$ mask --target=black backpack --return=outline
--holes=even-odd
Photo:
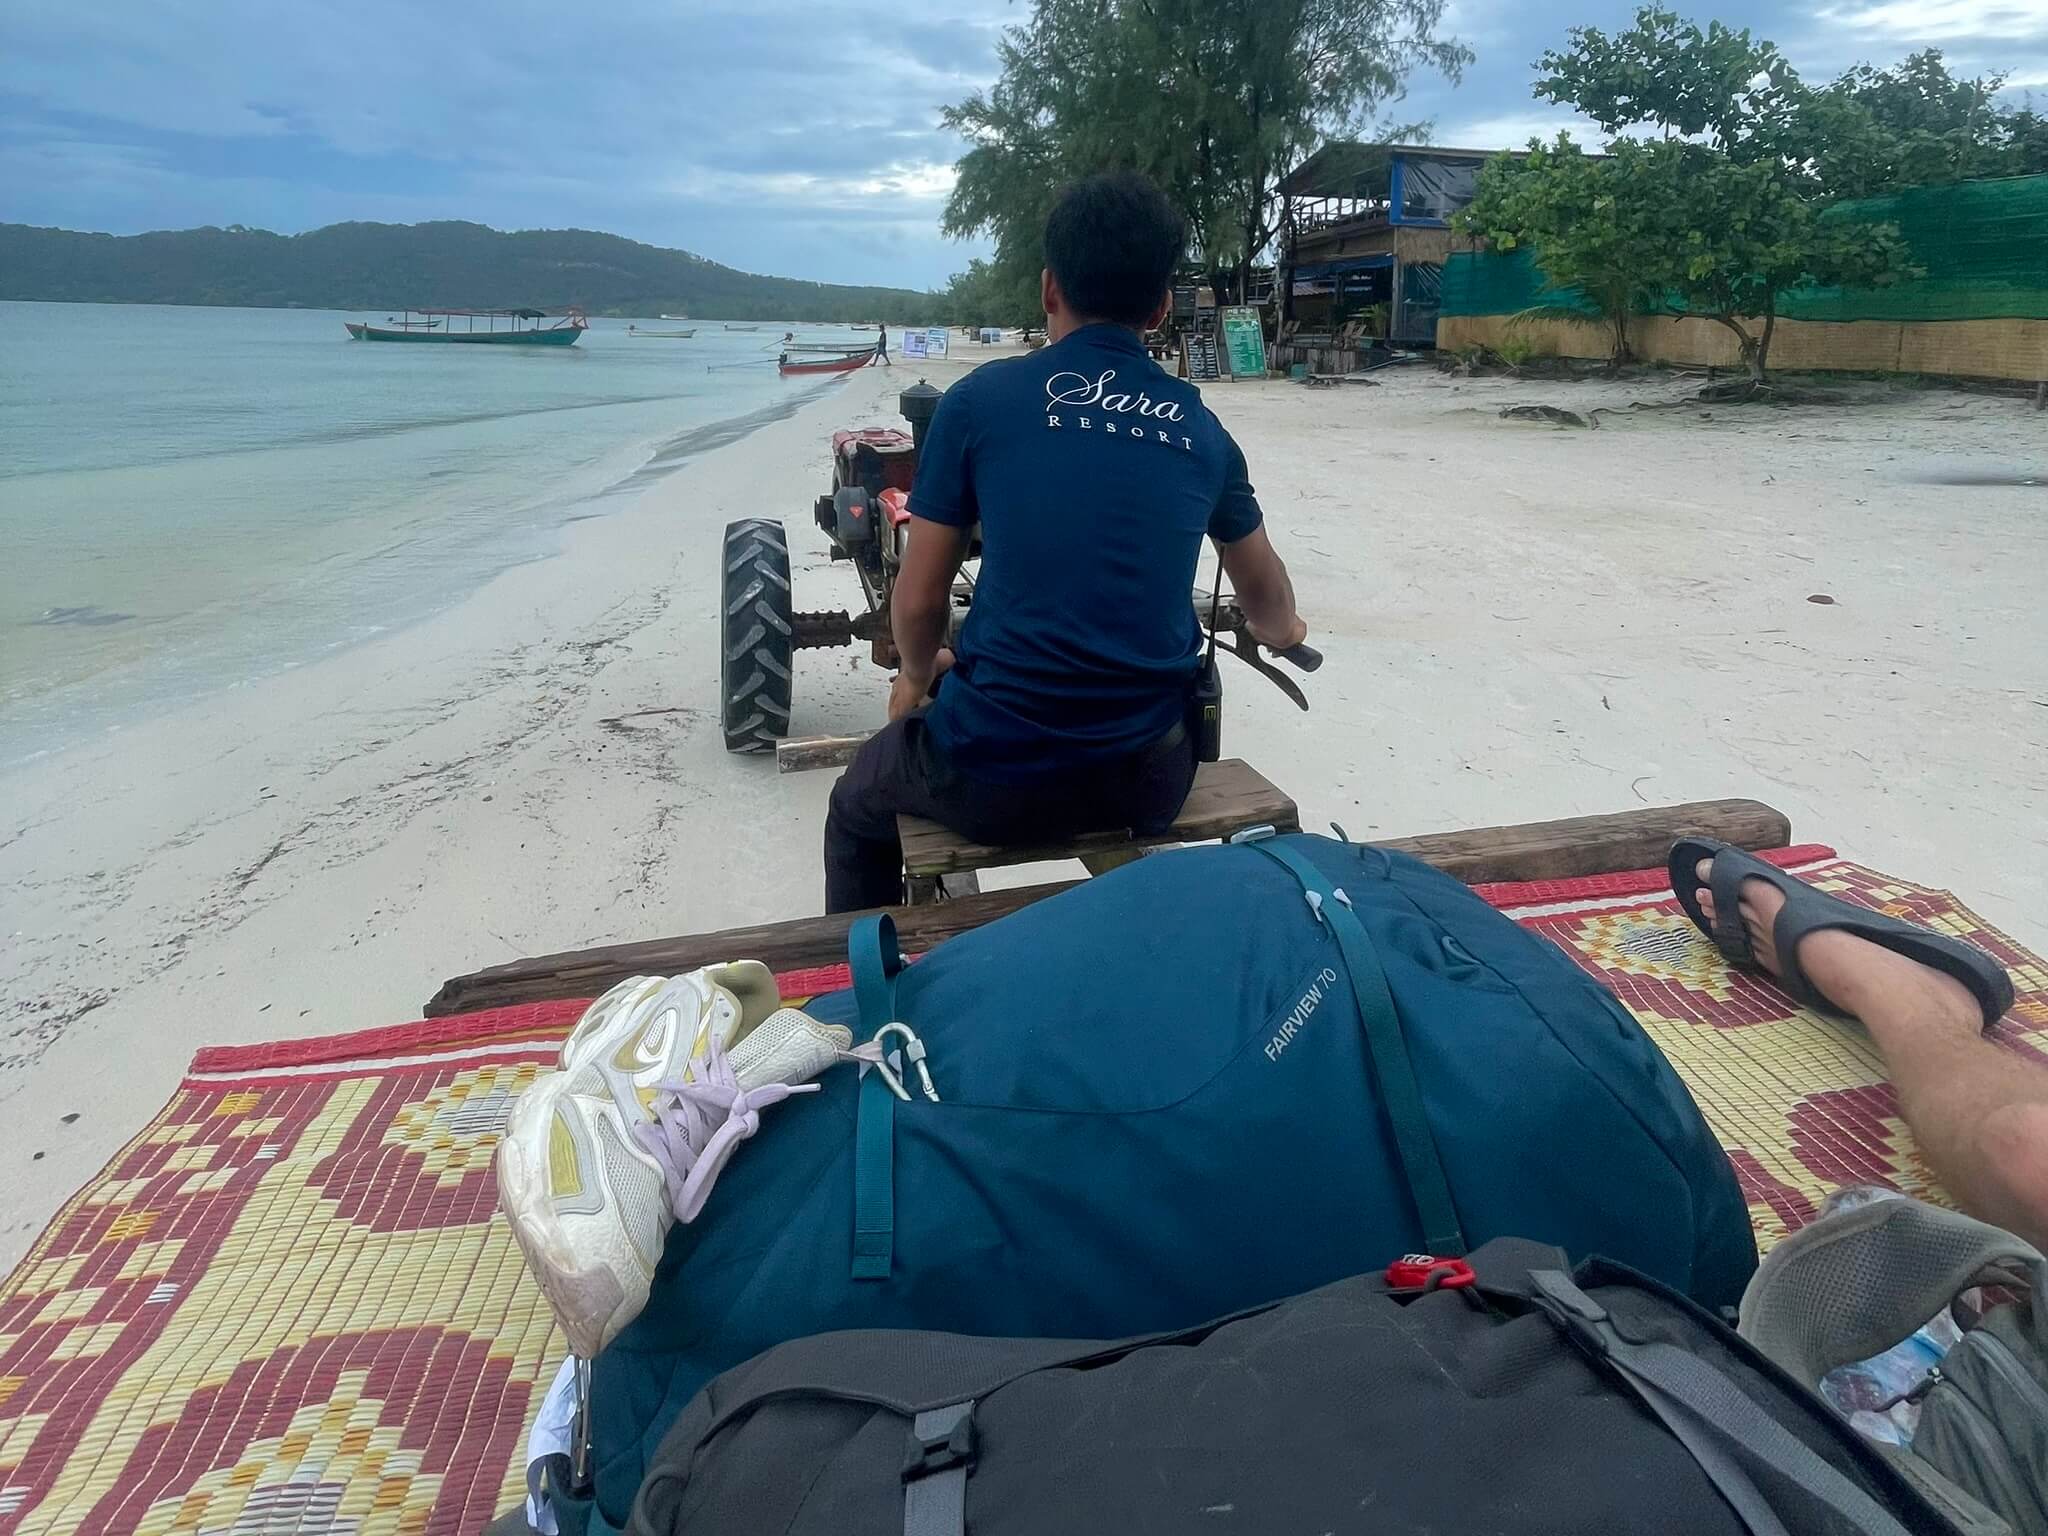
[[[1631,1270],[1597,1259],[1572,1272],[1558,1249],[1497,1239],[1461,1261],[1418,1260],[1190,1329],[1113,1343],[979,1338],[909,1331],[850,1331],[787,1342],[712,1380],[679,1417],[651,1463],[627,1529],[636,1536],[756,1532],[827,1536],[1179,1536],[1210,1532],[1394,1533],[1507,1532],[1525,1536],[1652,1532],[1665,1536],[1894,1536],[1970,1529],[1976,1511],[1940,1510],[1830,1411],[1707,1311]]]

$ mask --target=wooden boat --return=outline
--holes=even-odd
[[[754,332],[762,329],[759,324],[728,324],[723,324],[723,329],[729,332]]]
[[[696,328],[673,330],[660,330],[642,329],[629,323],[628,333],[636,337],[688,339],[696,335]]]
[[[407,309],[400,320],[381,327],[364,322],[345,322],[345,329],[353,339],[371,341],[536,346],[566,346],[574,344],[589,324],[580,310],[572,308],[556,314],[534,309],[496,310]]]
[[[793,358],[785,351],[778,360],[779,375],[784,377],[797,375],[847,373],[868,365],[876,358],[874,349],[864,349],[858,352],[845,355],[828,357]]]
[[[686,314],[662,314],[658,318],[667,321],[683,321],[691,318]]]
[[[872,344],[814,343],[789,342],[782,345],[781,350],[787,353],[806,354],[871,355],[875,349]]]

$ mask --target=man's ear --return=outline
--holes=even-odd
[[[1064,300],[1051,267],[1042,268],[1041,281],[1041,303],[1043,312],[1049,317],[1057,315],[1064,306]]]
[[[1147,331],[1159,330],[1171,309],[1172,301],[1172,292],[1170,287],[1162,296],[1145,327]]]

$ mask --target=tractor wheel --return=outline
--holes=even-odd
[[[782,524],[771,519],[748,519],[727,525],[723,547],[721,618],[721,717],[726,749],[738,752],[769,752],[788,729],[792,694],[792,597],[788,551]]]

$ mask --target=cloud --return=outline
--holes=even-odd
[[[1583,147],[1596,150],[1607,137],[1598,126],[1565,109],[1551,109],[1465,120],[1454,119],[1436,124],[1431,136],[1431,141],[1449,147],[1493,150],[1524,148],[1531,137],[1550,143],[1560,131],[1568,132]]]
[[[349,217],[464,217],[513,228],[578,223],[691,250],[734,265],[807,277],[927,285],[964,265],[972,251],[942,240],[935,226],[962,145],[940,127],[939,112],[993,75],[997,30],[1018,16],[1000,0],[956,0],[944,16],[918,18],[883,0],[603,1],[501,0],[486,13],[382,0],[211,0],[204,6],[164,6],[160,0],[101,0],[67,7],[33,1],[11,13],[0,72],[0,217],[122,231],[212,220],[296,229]],[[875,241],[848,241],[852,229],[872,229]]]
[[[2048,0],[1886,0],[1876,4],[1826,7],[1817,13],[1822,21],[1877,38],[1904,43],[1963,44],[1980,40],[2011,39],[2041,44],[2048,41]]]

